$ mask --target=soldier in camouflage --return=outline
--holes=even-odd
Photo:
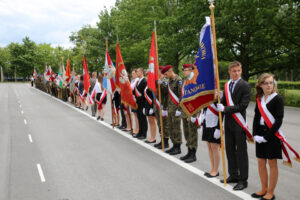
[[[172,148],[165,152],[171,155],[176,155],[181,153],[182,136],[181,127],[181,119],[180,115],[181,115],[179,103],[181,97],[182,79],[176,74],[174,72],[171,65],[166,65],[162,70],[162,72],[168,80],[168,94],[169,92],[168,98],[167,105],[163,108],[168,111],[161,114],[165,116],[167,113],[167,119],[169,128],[173,127],[172,128],[172,132],[170,129],[170,137],[173,144]]]
[[[196,160],[196,152],[198,144],[198,133],[197,131],[198,127],[196,122],[197,118],[197,114],[191,117],[188,117],[183,111],[181,115],[183,124],[183,130],[186,142],[186,145],[188,149],[187,155],[183,156],[179,158],[187,163],[195,162]],[[192,71],[194,67],[192,64],[184,64],[182,68],[182,70],[184,74],[185,79],[187,79]],[[181,96],[182,98],[182,93]]]
[[[168,98],[168,89],[167,84],[168,86],[168,81],[161,72],[161,71],[164,67],[165,66],[161,66],[159,67],[160,71],[159,74],[160,78],[157,83],[157,92],[159,86],[161,90],[161,108],[163,109],[164,106],[162,105],[166,105]],[[163,137],[164,143],[164,148],[169,148],[169,144],[168,141],[170,136],[169,133],[167,120],[167,116],[162,116],[163,129],[164,139]],[[161,130],[160,117],[160,113],[159,109],[155,103],[154,109],[155,115],[157,119],[157,124],[161,137]],[[160,142],[153,146],[159,149],[162,149],[162,142],[161,140]],[[158,94],[156,98],[160,98],[158,96]],[[165,110],[164,112],[166,112]],[[162,140],[162,138],[160,139]]]

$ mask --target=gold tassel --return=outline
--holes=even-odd
[[[254,144],[254,140],[252,136],[251,138],[247,138],[247,141],[250,143]]]
[[[286,165],[290,167],[291,168],[292,168],[292,164],[287,161],[283,161],[283,165]]]

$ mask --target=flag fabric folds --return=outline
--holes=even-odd
[[[90,80],[88,79],[90,79],[88,71],[85,57],[83,55],[83,73],[84,89],[86,93],[88,93],[90,85]]]
[[[115,74],[116,80],[116,85],[118,82],[118,86],[120,89],[121,99],[122,103],[132,107],[133,109],[137,109],[137,104],[134,98],[132,89],[131,88],[131,84],[128,77],[128,74],[125,67],[121,54],[119,43],[117,43],[116,48],[116,76]]]
[[[104,70],[103,85],[106,90],[111,94],[113,94],[114,93],[116,89],[115,82],[115,72],[116,70],[110,57],[107,49],[106,48],[105,63]]]
[[[65,74],[66,78],[66,82],[69,83],[71,78],[71,74],[70,65],[69,57],[67,63],[67,65],[66,73]]]
[[[190,116],[198,112],[200,109],[209,105],[215,101],[215,77],[213,47],[213,39],[212,34],[210,17],[206,17],[206,24],[202,27],[200,35],[200,43],[196,59],[193,65],[194,68],[191,74],[184,83],[182,90],[182,99],[180,105],[185,113]]]
[[[156,82],[158,79],[157,63],[156,60],[157,59],[155,55],[155,34],[153,31],[152,36],[151,46],[150,50],[149,59],[148,73],[147,84],[149,89],[152,90],[155,95],[157,94],[156,87]]]
[[[59,67],[58,75],[56,81],[57,85],[61,88],[63,87],[63,83],[62,76],[61,67]]]

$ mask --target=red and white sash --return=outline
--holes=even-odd
[[[97,101],[97,98],[96,100],[97,106],[98,104],[98,109],[101,109],[102,107],[102,103],[105,98],[107,94],[107,92],[105,89],[104,92],[103,91],[100,97],[100,101]]]
[[[184,88],[186,83],[186,79],[183,83],[181,90],[181,97],[185,96],[184,95]]]
[[[137,86],[137,85],[136,83],[135,90],[135,94],[137,98],[142,96],[142,94],[138,91]]]
[[[95,86],[94,87],[94,88],[91,94],[90,96],[89,94],[89,100],[90,104],[94,104],[93,98],[94,99],[96,93]]]
[[[83,101],[86,93],[84,89],[83,94],[80,94],[81,101],[82,99]]]
[[[207,107],[212,113],[218,117],[219,117],[219,114],[217,110],[214,106],[209,105],[208,107],[207,105]]]
[[[248,140],[249,141],[253,143],[254,143],[254,140],[252,135],[249,130],[248,126],[244,118],[241,114],[242,113],[232,113],[232,115],[236,122],[243,128],[246,133]],[[232,101],[230,90],[229,92],[229,87],[228,87],[231,80],[225,84],[225,93],[226,101],[228,106],[234,106],[233,99]]]
[[[158,109],[160,110],[162,107],[159,101],[159,98],[158,100],[153,92],[153,95],[154,101]]]
[[[179,104],[179,99],[173,91],[171,90],[169,84],[168,86],[168,92],[171,99],[176,106],[180,105]]]
[[[144,91],[144,95],[146,99],[150,106],[151,104],[152,106],[152,99],[147,95],[147,91],[148,87],[146,87]]]
[[[296,161],[300,162],[300,158],[298,153],[289,145],[282,131],[279,129],[275,134],[282,142],[282,149],[284,154],[283,159],[284,160],[283,162],[291,167],[292,165],[291,158],[290,160],[289,152],[292,153],[293,156]],[[257,104],[262,117],[269,128],[271,128],[275,122],[275,118],[273,116],[269,111],[263,98],[261,102],[258,97],[257,99]],[[274,98],[276,95],[273,96],[273,97]]]

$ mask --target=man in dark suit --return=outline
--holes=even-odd
[[[145,101],[144,91],[147,85],[147,82],[145,78],[144,77],[144,72],[143,68],[138,68],[136,72],[137,76],[138,76],[139,80],[136,85],[136,89],[138,94],[139,94],[136,98],[138,106],[137,113],[139,124],[139,130],[138,134],[133,137],[135,137],[139,139],[145,139],[147,135],[148,125],[147,119],[144,113],[143,112]]]
[[[237,183],[233,189],[236,190],[242,190],[247,187],[248,171],[249,171],[248,160],[247,145],[246,141],[247,137],[245,132],[241,125],[237,121],[232,115],[235,114],[240,113],[246,122],[246,109],[249,103],[251,95],[251,88],[250,84],[241,78],[242,71],[242,67],[241,62],[235,61],[230,63],[228,71],[230,76],[230,80],[228,83],[228,88],[227,92],[231,94],[231,97],[233,104],[229,105],[228,106],[226,98],[230,95],[226,95],[226,91],[221,101],[221,104],[217,104],[218,111],[224,112],[225,116],[225,135],[226,153],[228,161],[228,168],[229,176],[227,179],[227,183]],[[221,180],[222,184],[225,180]]]

